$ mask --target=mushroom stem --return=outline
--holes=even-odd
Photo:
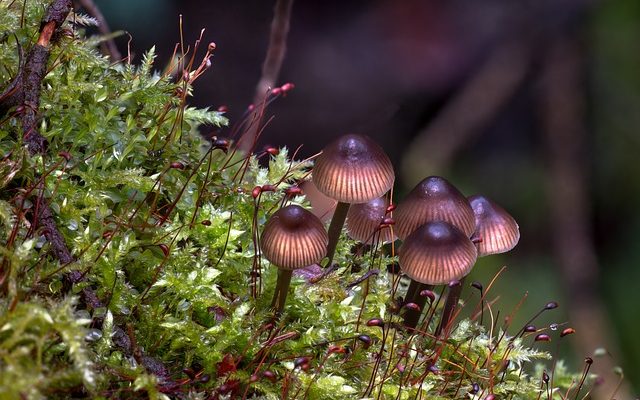
[[[350,205],[349,203],[338,202],[335,209],[330,225],[328,232],[328,237],[329,239],[327,247],[327,253],[328,261],[325,266],[329,266],[332,264],[337,245]]]
[[[283,311],[291,280],[292,276],[292,270],[284,269],[278,269],[278,276],[276,286],[272,303],[272,308],[274,308],[276,315],[280,315]]]
[[[422,314],[423,309],[426,304],[427,297],[420,294],[423,290],[430,290],[434,287],[431,285],[420,283],[412,279],[406,294],[404,303],[414,303],[419,306],[419,309],[406,309],[404,316],[404,325],[409,328],[415,329]]]
[[[458,304],[464,284],[465,278],[464,276],[463,278],[459,280],[459,284],[450,286],[449,287],[447,296],[440,321],[435,333],[436,337],[440,336],[443,331],[447,329],[450,322],[453,316],[455,308]]]

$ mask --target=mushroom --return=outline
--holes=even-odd
[[[384,229],[381,225],[385,223],[385,218],[389,202],[385,196],[376,198],[365,203],[354,204],[350,206],[347,214],[346,223],[347,233],[349,237],[366,245],[370,245],[380,241],[387,243],[394,241],[394,236],[390,229]]]
[[[418,226],[430,221],[445,221],[457,227],[469,238],[475,230],[475,219],[473,211],[467,200],[462,193],[444,178],[436,176],[430,176],[417,184],[402,202],[398,206],[394,213],[396,235],[402,240],[410,235]]]
[[[311,206],[310,211],[320,219],[324,223],[328,221],[332,218],[337,202],[337,201],[325,195],[319,191],[311,179],[302,182],[300,186],[306,199],[308,200]]]
[[[411,296],[405,301],[417,304],[420,309],[408,309],[404,318],[405,325],[411,328],[415,328],[427,299],[419,293],[424,289],[430,289],[434,285],[442,285],[462,278],[472,269],[477,257],[477,250],[466,234],[456,227],[444,221],[432,221],[422,225],[406,238],[399,249],[399,263],[404,273],[412,279],[407,293]]]
[[[517,244],[520,238],[519,226],[513,217],[499,205],[484,196],[479,195],[469,196],[468,200],[475,215],[475,232],[473,236],[477,247],[479,256],[483,256],[507,252],[514,248]]]
[[[266,259],[279,268],[277,282],[273,297],[272,306],[278,315],[282,312],[285,302],[292,275],[293,270],[317,263],[325,256],[328,239],[327,234],[321,221],[309,211],[297,205],[289,205],[277,211],[270,217],[265,226],[260,241],[261,250]]]
[[[518,224],[512,216],[496,203],[485,197],[480,195],[469,196],[468,201],[474,213],[475,219],[475,230],[472,239],[477,248],[479,257],[506,252],[514,248],[518,243],[520,236]],[[441,321],[436,331],[436,335],[440,334],[450,321],[455,307],[458,303],[463,288],[464,278],[462,278],[459,285],[450,287],[443,311]]]
[[[356,134],[349,134],[340,137],[325,147],[316,160],[312,174],[313,182],[322,193],[338,201],[329,229],[329,243],[327,247],[328,266],[332,262],[337,244],[350,204],[363,203],[381,196],[390,190],[394,181],[394,173],[392,165],[388,157],[380,147],[368,137]]]

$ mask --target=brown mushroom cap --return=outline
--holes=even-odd
[[[346,221],[347,233],[351,238],[365,244],[372,244],[376,241],[381,240],[384,244],[393,241],[393,236],[390,228],[382,228],[379,233],[380,225],[385,217],[389,202],[386,196],[376,198],[365,203],[355,204],[351,205],[348,212]]]
[[[474,238],[480,239],[476,244],[479,256],[484,256],[506,252],[514,248],[518,242],[520,237],[519,226],[513,217],[501,207],[486,197],[478,195],[468,197],[468,199],[475,215],[476,227]]]
[[[344,203],[363,203],[381,196],[390,190],[394,181],[394,173],[392,165],[389,159],[382,149],[372,140],[365,136],[354,134],[348,134],[341,137],[326,146],[316,160],[312,173],[313,181],[319,190],[328,196]]]
[[[430,221],[445,221],[455,226],[461,230],[469,237],[473,234],[475,227],[475,217],[470,205],[462,193],[444,178],[436,176],[430,176],[417,184],[402,202],[398,206],[394,213],[396,233],[399,238],[404,239],[419,226]]]
[[[292,270],[319,262],[325,256],[328,240],[327,234],[321,221],[306,209],[296,205],[290,205],[275,212],[269,219],[266,224],[261,237],[260,246],[263,255],[271,262],[280,268]]]
[[[420,283],[432,285],[442,285],[462,278],[470,272],[477,258],[477,250],[468,237],[457,228],[445,222],[438,221],[425,223],[407,237],[399,249],[399,263],[403,271],[412,279]]]

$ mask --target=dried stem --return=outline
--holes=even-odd
[[[42,21],[38,40],[28,54],[22,78],[22,94],[24,109],[22,113],[22,124],[24,139],[31,154],[44,154],[46,150],[46,140],[38,131],[36,127],[42,82],[46,74],[47,63],[50,52],[49,47],[54,31],[62,25],[71,9],[71,0],[55,0],[49,7]]]
[[[64,238],[58,229],[51,209],[48,204],[45,203],[40,205],[40,210],[38,216],[38,223],[43,228],[45,237],[50,244],[56,258],[64,265],[72,262],[73,258],[64,240]]]
[[[71,9],[71,0],[55,0],[49,7],[42,21],[38,41],[29,52],[26,61],[24,70],[22,75],[21,96],[24,108],[21,118],[24,140],[31,155],[46,153],[46,140],[39,132],[37,128],[38,111],[40,103],[41,86],[46,73],[47,63],[50,52],[49,46],[55,31],[62,25]],[[44,229],[44,234],[51,246],[55,256],[63,265],[72,261],[73,259],[61,233],[58,229],[48,202],[44,199],[40,199],[38,211],[34,218]]]
[[[266,104],[265,100],[269,90],[274,87],[279,75],[286,51],[286,42],[290,24],[290,19],[293,0],[277,0],[275,5],[268,48],[262,68],[262,75],[256,87],[256,91],[253,99],[254,109],[247,120],[251,122],[247,130],[243,134],[240,140],[239,145],[240,149],[248,152],[254,147],[255,143]]]

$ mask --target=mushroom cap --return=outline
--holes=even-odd
[[[479,195],[475,195],[468,198],[470,204],[475,215],[476,230],[473,236],[481,240],[476,243],[479,256],[483,256],[507,252],[515,247],[520,238],[519,226],[513,217],[499,205],[484,196]]]
[[[365,244],[372,244],[376,241],[381,240],[384,244],[393,241],[394,239],[391,229],[387,228],[381,229],[379,233],[380,225],[385,217],[387,208],[389,204],[388,197],[384,196],[376,198],[365,203],[354,204],[349,207],[346,220],[347,234],[353,239]]]
[[[363,203],[381,196],[390,190],[395,179],[393,167],[388,157],[380,147],[371,139],[365,136],[356,134],[348,134],[340,137],[326,146],[316,160],[312,173],[313,181],[318,189],[326,195],[343,203]]]
[[[311,179],[303,181],[300,185],[303,191],[304,196],[309,202],[311,206],[311,212],[318,217],[321,221],[325,222],[329,221],[332,217],[338,202],[319,191]]]
[[[430,176],[417,184],[402,202],[398,206],[394,213],[396,235],[403,240],[418,227],[429,221],[445,221],[459,228],[467,237],[471,237],[475,229],[475,216],[466,198],[458,189],[442,177]]]
[[[260,247],[263,255],[271,262],[282,269],[292,270],[313,264],[318,262],[325,256],[328,242],[328,236],[321,221],[309,211],[297,205],[290,205],[277,211],[270,217],[265,226],[260,241]]]
[[[399,249],[399,263],[403,271],[412,279],[423,284],[436,285],[442,285],[462,278],[470,272],[477,258],[477,250],[471,241],[464,233],[454,226],[442,221],[435,221],[422,225],[407,237]]]

